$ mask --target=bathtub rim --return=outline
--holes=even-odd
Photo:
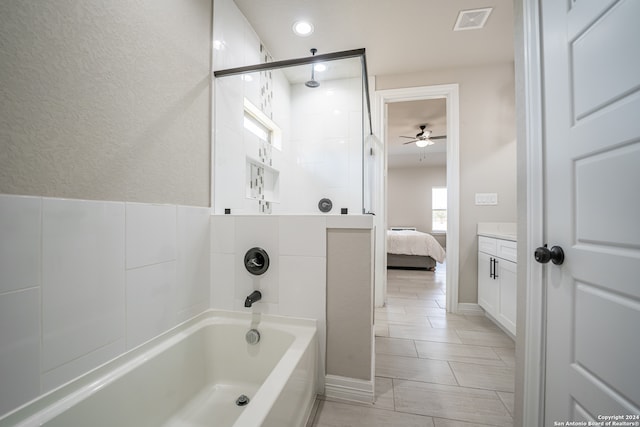
[[[248,327],[282,327],[296,336],[294,340],[255,394],[266,401],[272,400],[268,393],[260,393],[264,389],[268,389],[272,393],[281,392],[284,385],[284,381],[278,388],[273,373],[284,374],[292,361],[299,361],[304,351],[317,337],[317,321],[313,319],[247,312],[213,309],[208,309],[159,335],[141,344],[65,383],[0,416],[0,427],[26,427],[37,426],[49,421],[128,373],[206,326],[220,324],[233,324]],[[266,416],[265,403],[256,398],[258,407],[251,412],[264,412],[262,419]],[[289,374],[295,369],[296,363],[291,368]]]

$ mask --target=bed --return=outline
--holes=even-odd
[[[394,228],[387,230],[387,268],[424,269],[431,270],[435,269],[436,262],[443,263],[446,255],[445,251],[433,236],[427,233],[420,232],[411,227]]]

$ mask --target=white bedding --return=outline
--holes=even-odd
[[[409,255],[430,256],[440,263],[444,262],[445,258],[445,251],[435,238],[429,234],[417,231],[405,230],[395,231],[387,230],[387,252],[393,254]]]

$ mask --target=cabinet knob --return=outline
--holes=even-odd
[[[554,265],[559,265],[563,264],[564,260],[564,252],[562,248],[558,246],[554,246],[549,250],[546,243],[543,247],[539,247],[535,250],[534,255],[535,260],[540,263],[545,264],[551,261]]]

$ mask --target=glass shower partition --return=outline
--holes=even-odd
[[[368,168],[365,138],[371,134],[370,108],[364,49],[291,60],[266,63],[215,72],[214,106],[213,205],[215,214],[308,214],[325,212],[329,214],[361,214],[369,210],[371,196],[367,193]]]

